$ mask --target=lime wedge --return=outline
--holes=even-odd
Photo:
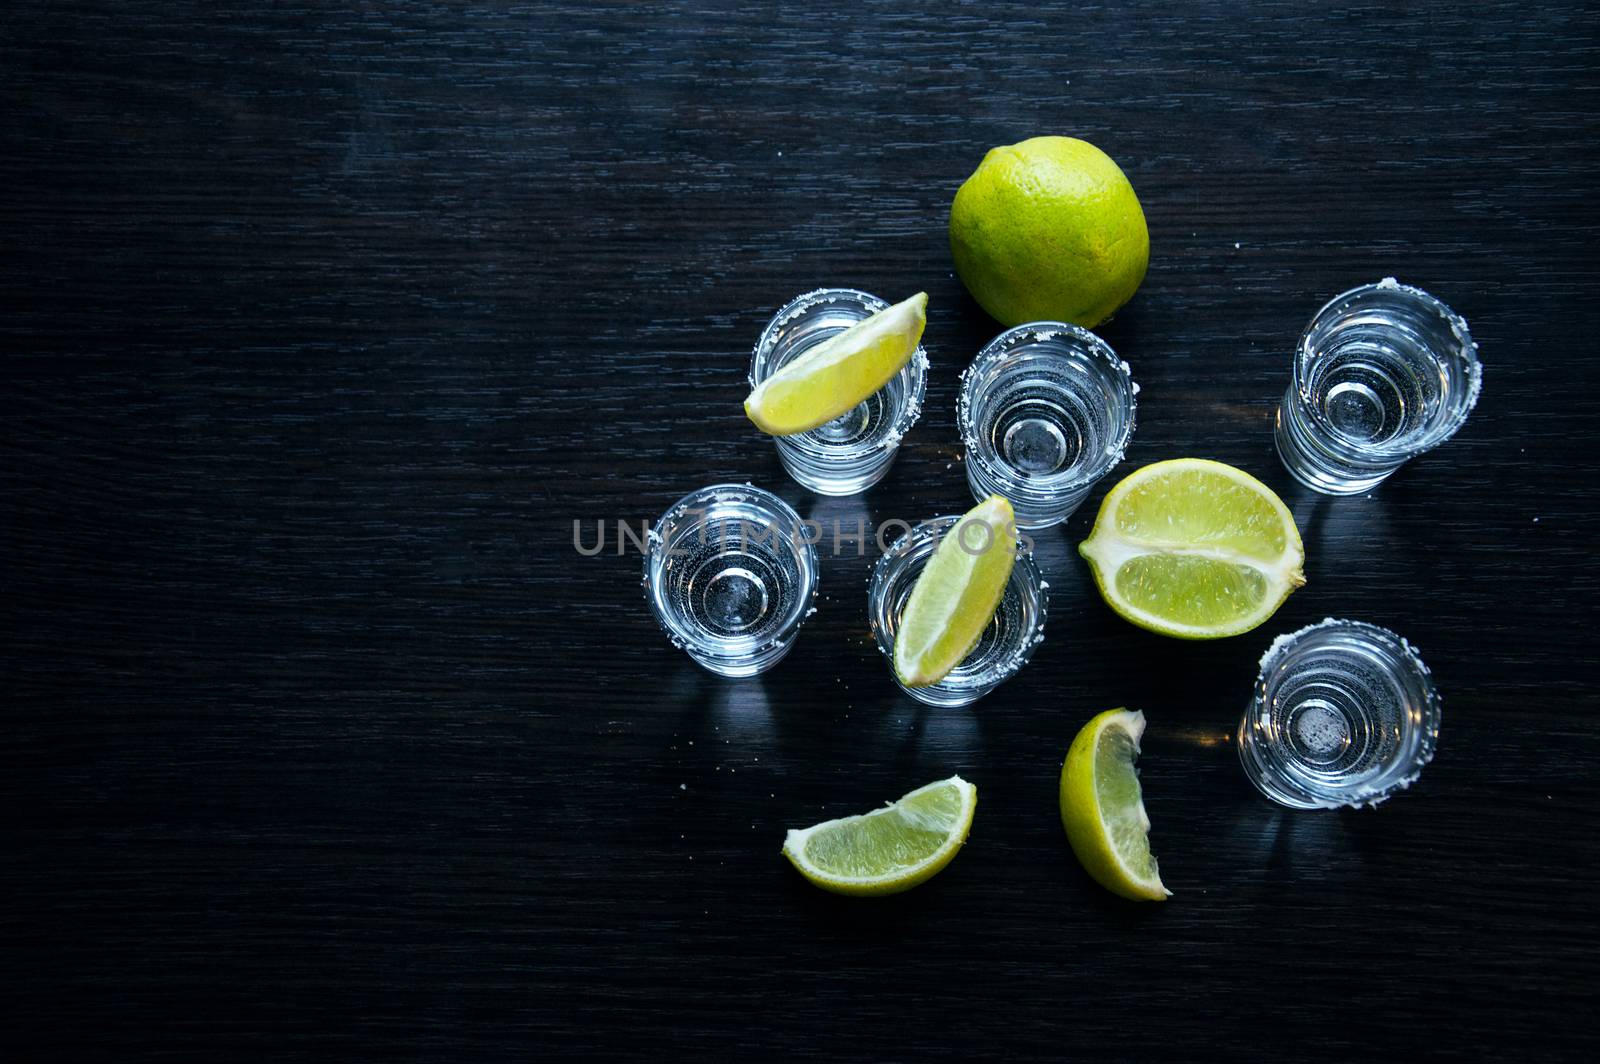
[[[977,643],[1001,603],[1016,559],[1017,535],[1014,512],[1008,500],[998,495],[989,497],[968,512],[942,540],[915,583],[896,630],[893,661],[897,677],[908,687],[930,686],[940,681],[966,657]]]
[[[1150,827],[1134,762],[1145,726],[1144,713],[1115,708],[1097,715],[1082,728],[1071,745],[1061,773],[1059,795],[1061,817],[1071,847],[1086,871],[1104,888],[1132,900],[1162,900],[1171,894],[1161,883],[1156,860],[1150,852],[1147,834]]]
[[[891,306],[824,340],[757,385],[745,402],[745,413],[762,432],[780,436],[804,433],[843,415],[884,387],[915,354],[926,324],[927,293],[919,293],[904,302]]]
[[[1091,534],[1079,547],[1107,604],[1126,620],[1154,632],[1186,639],[1218,638],[1248,632],[1270,617],[1293,590],[1303,585],[1304,548],[1292,515],[1276,494],[1249,474],[1222,463],[1199,459],[1179,459],[1147,465],[1126,477],[1107,494]]]
[[[861,896],[895,894],[921,884],[943,869],[953,858],[969,834],[976,804],[976,787],[957,775],[910,792],[897,801],[867,814],[823,822],[808,828],[789,830],[782,851],[799,872],[817,887],[836,893]]]

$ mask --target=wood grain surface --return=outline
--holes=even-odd
[[[0,11],[0,544],[4,549],[0,1059],[827,1059],[832,1060],[1593,1058],[1600,741],[1594,674],[1600,389],[1599,32],[1592,4],[1440,3],[935,4],[289,3],[13,0]],[[1088,138],[1125,167],[1149,216],[1153,258],[1143,289],[1103,332],[1142,384],[1139,425],[1124,466],[1191,454],[1241,465],[1283,493],[1305,533],[1309,585],[1254,634],[1191,646],[1134,630],[1103,607],[1075,551],[1110,480],[1038,549],[1052,588],[1047,640],[1022,674],[968,710],[928,710],[897,692],[867,633],[864,582],[876,548],[824,557],[820,608],[788,659],[760,680],[724,681],[698,669],[654,628],[640,593],[638,553],[578,555],[572,523],[648,520],[695,486],[748,478],[820,520],[920,519],[969,506],[953,419],[958,371],[997,329],[953,276],[945,232],[949,199],[989,147],[1048,132]],[[1299,329],[1329,295],[1390,273],[1436,293],[1469,319],[1486,367],[1483,400],[1461,434],[1366,497],[1326,499],[1295,488],[1274,457],[1269,424]],[[1413,789],[1375,811],[1305,814],[1271,807],[1242,778],[1229,737],[1271,636],[1332,614],[1389,625],[1420,647],[1445,694],[1440,754]],[[819,499],[794,484],[740,410],[748,351],[774,308],[819,284],[929,297],[929,402],[887,481],[859,498]],[[955,771],[978,783],[982,801],[969,847],[931,884],[897,899],[865,904],[813,891],[778,857],[784,829],[862,810]],[[1170,902],[1133,906],[1096,888],[1069,854],[1055,810],[1056,775],[1071,735],[1095,711],[1126,703],[1150,716],[1142,773]]]

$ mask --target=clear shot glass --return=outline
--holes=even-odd
[[[950,707],[967,705],[984,696],[1023,667],[1043,638],[1048,588],[1030,551],[1020,551],[1000,606],[975,648],[949,675],[933,686],[914,688],[899,684],[906,693],[925,704]],[[869,587],[868,605],[871,628],[881,653],[892,663],[896,629],[914,585],[943,537],[961,521],[960,514],[931,519],[901,536],[875,564]]]
[[[813,610],[818,574],[818,554],[797,513],[773,494],[747,485],[718,484],[690,493],[672,505],[650,531],[644,563],[644,583],[651,611],[672,642],[707,670],[728,677],[752,676],[771,668],[788,653],[804,620]]]
[[[1307,327],[1295,352],[1291,384],[1277,413],[1275,443],[1285,467],[1298,481],[1319,492],[1341,496],[1363,492],[1380,483],[1408,460],[1445,442],[1461,427],[1478,399],[1482,379],[1477,347],[1463,318],[1428,293],[1388,278],[1344,292],[1319,310]]]
[[[798,483],[821,495],[850,496],[865,490],[886,476],[903,437],[921,415],[928,365],[927,353],[920,345],[911,359],[886,386],[842,416],[807,433],[774,438],[783,466]],[[885,301],[857,289],[819,289],[794,298],[771,319],[754,349],[749,374],[751,388],[827,338],[890,306]]]
[[[1080,506],[1097,480],[1120,462],[1134,428],[1137,389],[1128,366],[1097,335],[1070,323],[1043,321],[1020,325],[999,335],[981,350],[964,374],[956,416],[965,447],[965,469],[975,499],[999,493],[1012,502],[1019,528],[1038,529],[1062,522]]]
[[[1330,619],[1276,639],[1263,658],[1252,701],[1240,724],[1237,745],[1245,774],[1266,797],[1285,806],[1300,809],[1373,806],[1415,781],[1434,754],[1440,721],[1440,699],[1427,666],[1405,640],[1391,631],[1359,621]]]

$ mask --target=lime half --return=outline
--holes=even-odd
[[[1180,638],[1203,639],[1235,635],[1254,629],[1273,614],[1292,591],[1304,584],[1304,547],[1291,513],[1274,492],[1249,474],[1222,463],[1200,459],[1179,459],[1147,465],[1124,478],[1106,496],[1091,534],[1079,547],[1107,604],[1128,621],[1155,632]]]
[[[904,302],[891,306],[822,341],[757,385],[745,402],[745,413],[762,432],[780,436],[804,433],[843,415],[884,387],[915,354],[926,324],[927,293],[919,293]]]
[[[1108,890],[1132,900],[1163,900],[1172,893],[1162,884],[1155,858],[1151,855],[1147,835],[1150,825],[1134,763],[1145,726],[1144,714],[1116,708],[1097,715],[1081,729],[1071,745],[1061,773],[1059,795],[1061,817],[1071,846],[1087,873]]]
[[[901,616],[895,636],[893,663],[898,679],[909,688],[935,685],[961,663],[976,645],[1002,601],[1016,559],[1017,533],[1013,508],[1007,499],[995,494],[968,512],[943,539],[918,577]]]
[[[957,775],[912,791],[895,802],[867,814],[823,822],[808,828],[789,830],[782,851],[799,872],[818,887],[836,893],[861,896],[895,894],[921,884],[943,869],[953,858],[969,834],[976,804],[976,787]]]

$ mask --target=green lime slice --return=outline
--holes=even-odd
[[[921,884],[943,869],[953,858],[970,833],[976,802],[976,787],[957,775],[912,791],[895,802],[871,813],[823,822],[808,828],[789,830],[782,851],[798,871],[816,886],[836,893],[863,896],[899,893]]]
[[[1014,512],[1008,500],[998,495],[989,497],[968,512],[942,540],[915,583],[895,632],[893,663],[898,679],[908,687],[930,686],[940,681],[967,656],[978,642],[1002,601],[1016,559],[1017,537]]]
[[[1099,714],[1081,729],[1071,745],[1061,773],[1059,795],[1061,817],[1071,847],[1086,871],[1107,890],[1133,900],[1162,900],[1171,894],[1163,885],[1148,843],[1149,820],[1144,808],[1139,780],[1134,764],[1145,725],[1144,713],[1115,708]]]
[[[844,414],[883,388],[915,354],[926,324],[927,293],[919,293],[908,300],[885,309],[824,340],[760,383],[745,400],[745,413],[761,431],[778,436],[792,435],[812,430]]]

